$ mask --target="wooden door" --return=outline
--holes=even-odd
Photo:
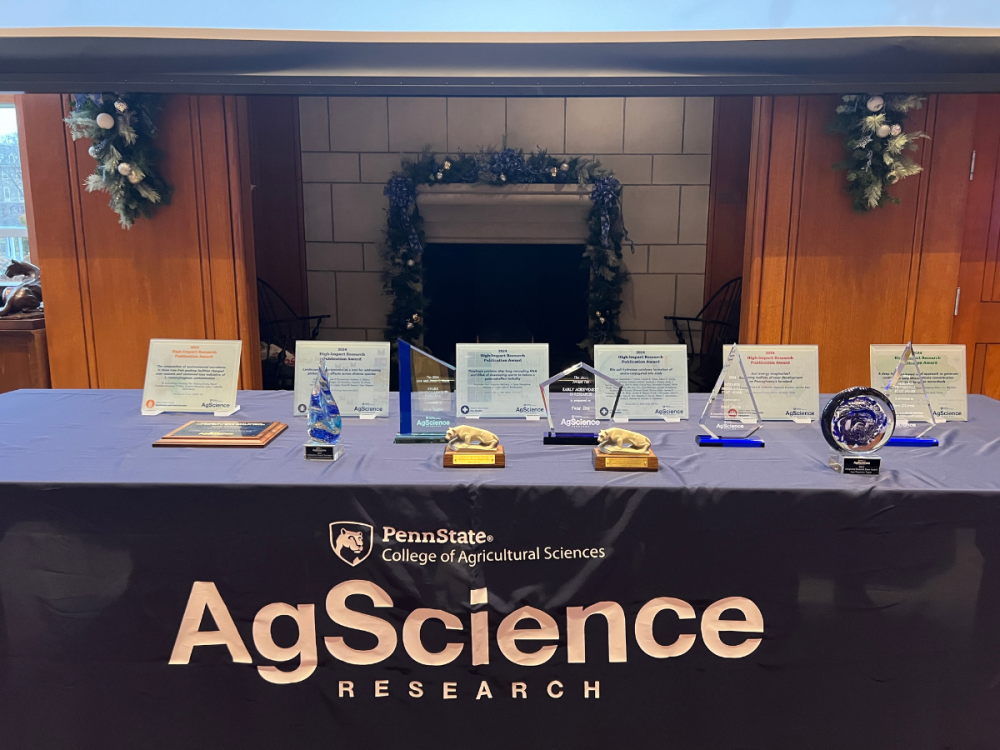
[[[957,302],[953,341],[967,346],[968,375],[970,392],[1000,398],[1000,257],[1000,168],[1000,95],[979,95],[974,143],[974,163],[970,163],[970,183],[959,282],[960,292]]]

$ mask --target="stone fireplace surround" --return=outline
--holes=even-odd
[[[691,315],[702,306],[713,100],[704,98],[561,98],[301,97],[300,114],[310,305],[312,314],[331,314],[321,339],[381,340],[388,299],[382,296],[378,247],[385,224],[383,184],[402,159],[428,146],[440,154],[503,144],[530,150],[542,145],[554,154],[594,155],[623,183],[624,217],[637,252],[624,248],[625,263],[631,275],[623,296],[622,332],[632,343],[671,343],[675,340],[664,324],[663,314]],[[590,196],[575,186],[511,186],[498,189],[477,186],[427,186],[418,198],[430,242],[581,243],[586,237]]]

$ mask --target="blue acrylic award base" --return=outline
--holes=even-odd
[[[732,447],[755,448],[764,448],[765,442],[758,438],[715,438],[709,435],[698,435],[695,442],[702,447]]]
[[[896,436],[890,438],[886,444],[887,447],[939,447],[939,442],[937,438],[929,437],[916,437]]]
[[[543,438],[543,444],[548,445],[590,445],[594,446],[599,445],[599,439],[597,434],[589,433],[569,433],[547,432]]]
[[[443,444],[449,442],[446,433],[412,433],[408,434],[398,433],[394,440],[394,444]]]

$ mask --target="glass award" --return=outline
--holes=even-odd
[[[925,436],[937,423],[921,370],[911,341],[905,347],[891,378],[884,390],[885,395],[891,403],[896,416],[895,430],[887,443],[888,446],[913,447],[934,447],[939,445],[937,438]]]
[[[456,368],[399,339],[399,383],[400,427],[394,443],[448,443],[447,433],[450,428],[458,424],[456,416]]]
[[[343,453],[343,447],[340,441],[342,430],[342,420],[339,408],[330,388],[330,384],[325,362],[320,361],[317,376],[311,393],[307,414],[307,427],[310,440],[305,446],[305,458],[333,461],[339,460]]]
[[[610,425],[618,405],[622,389],[622,384],[584,363],[578,363],[541,383],[540,387],[549,427],[542,441],[547,445],[599,445],[599,434]],[[603,388],[610,388],[614,397],[602,403],[611,404],[598,407],[595,388],[599,385]]]
[[[699,421],[699,425],[708,433],[696,436],[696,444],[705,447],[764,447],[764,441],[751,437],[761,426],[762,420],[744,368],[738,345],[733,344]]]
[[[829,465],[842,474],[875,475],[880,473],[881,458],[873,454],[891,440],[896,422],[896,416],[891,402],[880,390],[864,387],[853,387],[836,394],[825,406],[821,419],[821,431],[831,450]]]

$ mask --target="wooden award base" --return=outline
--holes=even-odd
[[[595,447],[594,452],[594,466],[597,471],[658,471],[658,458],[652,450],[642,454],[624,454],[604,453]]]
[[[448,468],[505,468],[505,456],[503,446],[499,446],[493,451],[468,451],[460,452],[446,448],[443,459],[443,467]]]

